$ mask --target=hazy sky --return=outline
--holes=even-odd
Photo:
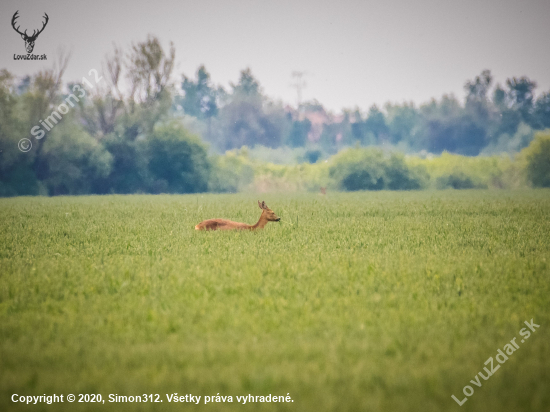
[[[18,75],[33,74],[46,65],[51,65],[60,45],[73,52],[64,81],[79,80],[93,68],[100,70],[105,54],[113,50],[113,43],[126,48],[133,42],[145,40],[147,34],[155,34],[167,48],[170,41],[175,42],[177,63],[174,78],[179,81],[182,73],[193,77],[199,65],[204,64],[216,84],[228,87],[230,82],[236,82],[242,69],[249,66],[268,96],[296,104],[296,90],[290,87],[292,70],[307,72],[303,100],[316,99],[332,110],[358,107],[364,110],[376,103],[412,101],[422,103],[452,92],[462,101],[464,83],[489,68],[498,82],[503,83],[508,77],[525,75],[538,82],[537,92],[550,91],[550,0],[385,0],[293,1],[265,0],[93,1],[41,1],[3,0],[0,4],[0,66]],[[36,42],[34,54],[47,54],[48,61],[14,61],[13,54],[25,54],[24,42],[11,26],[11,17],[19,9],[21,29],[40,28],[43,12],[47,12],[51,21]]]

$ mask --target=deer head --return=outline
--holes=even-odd
[[[34,30],[32,35],[30,36],[27,35],[27,29],[23,32],[19,31],[19,26],[15,27],[16,21],[18,17],[18,11],[12,16],[12,26],[17,33],[19,33],[25,42],[25,45],[27,53],[32,53],[34,47],[35,41],[39,34],[43,31],[49,20],[48,14],[44,13],[45,20],[41,29],[39,30]]]
[[[277,222],[281,220],[270,208],[269,209],[263,200],[260,204],[259,200],[258,203],[259,207],[263,210],[262,215],[263,216],[269,221],[277,221]]]

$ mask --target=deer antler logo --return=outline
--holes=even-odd
[[[48,14],[44,13],[45,20],[41,29],[39,30],[34,30],[32,35],[30,36],[27,35],[27,29],[23,32],[19,31],[19,26],[15,27],[16,21],[18,17],[18,11],[12,16],[12,26],[17,33],[19,33],[25,42],[25,46],[28,54],[32,53],[36,39],[40,33],[44,30],[49,20]]]

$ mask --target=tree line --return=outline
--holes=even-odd
[[[345,147],[366,146],[394,147],[405,152],[454,153],[471,156],[503,152],[514,153],[528,146],[536,130],[550,128],[550,91],[535,95],[536,83],[525,77],[508,79],[504,86],[494,83],[491,73],[487,70],[465,84],[464,102],[451,95],[417,106],[411,103],[372,106],[366,113],[358,109],[342,111],[338,116],[329,112],[317,101],[306,102],[297,107],[291,107],[267,97],[249,68],[241,71],[238,81],[226,89],[213,83],[205,67],[201,66],[192,77],[183,76],[176,85],[171,80],[174,71],[175,51],[173,44],[164,49],[157,37],[149,36],[145,41],[132,44],[127,50],[117,48],[106,58],[101,76],[95,71],[96,80],[83,78],[82,82],[63,84],[63,76],[70,59],[62,52],[54,66],[21,79],[3,68],[0,73],[0,196],[47,194],[52,195],[98,193],[191,193],[224,189],[218,184],[232,157],[220,158],[214,154],[245,147],[263,146],[269,148],[307,148],[303,161],[314,163],[320,158],[335,154]],[[375,156],[364,158],[388,176],[392,172]],[[409,188],[416,188],[416,183],[403,172]],[[401,167],[400,160],[391,160],[396,166]],[[397,184],[387,183],[389,189]]]
[[[509,153],[517,152],[528,145],[535,130],[542,130],[550,127],[550,91],[535,95],[536,82],[524,77],[508,79],[504,86],[495,84],[490,71],[486,70],[465,84],[465,97],[462,103],[453,95],[445,95],[439,100],[434,99],[418,107],[412,103],[395,104],[387,103],[382,109],[374,105],[367,111],[344,109],[341,116],[333,116],[317,101],[307,102],[296,108],[285,107],[263,95],[258,82],[248,69],[242,72],[238,84],[229,92],[218,86],[213,85],[205,66],[200,66],[193,80],[185,77],[181,85],[182,93],[175,98],[175,111],[192,116],[202,124],[202,136],[221,151],[260,144],[273,148],[282,146],[318,148],[332,155],[347,146],[393,145],[407,152],[427,151],[438,155],[444,151],[471,156],[480,154]],[[320,131],[313,133],[314,125],[311,120],[313,113],[319,114],[324,121]]]

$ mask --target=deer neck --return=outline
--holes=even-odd
[[[251,226],[251,230],[259,229],[263,229],[266,225],[268,222],[267,218],[264,212],[263,211],[259,219],[259,220],[255,225]]]

